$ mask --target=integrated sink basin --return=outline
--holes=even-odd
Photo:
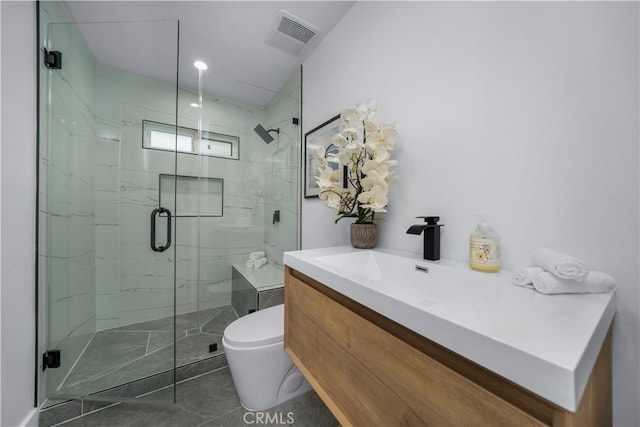
[[[386,249],[358,250],[348,246],[286,252],[283,259],[286,265],[430,340],[447,348],[569,411],[575,411],[615,313],[615,294],[557,295],[550,296],[512,285],[510,272],[504,271],[498,274],[471,271],[465,263],[443,260],[436,262],[423,260],[419,255]]]
[[[398,287],[397,277],[402,277],[413,270],[424,274],[430,271],[429,265],[425,262],[372,250],[353,252],[342,254],[316,257],[318,261],[330,265],[339,271],[346,275],[354,275],[366,280],[379,283],[393,282],[394,287]],[[421,283],[425,278],[419,275],[411,278],[408,283],[414,281]],[[437,275],[439,271],[433,272]]]

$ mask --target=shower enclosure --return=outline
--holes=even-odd
[[[178,21],[95,23],[72,23],[63,2],[40,2],[40,39],[44,60],[40,66],[40,105],[38,279],[40,402],[52,403],[60,399],[174,401],[175,382],[187,371],[206,370],[222,355],[222,333],[227,324],[249,311],[231,302],[235,279],[241,279],[250,251],[264,251],[269,263],[254,275],[269,273],[273,290],[282,274],[282,251],[296,249],[299,243],[300,87],[300,71],[264,105],[255,105],[207,93],[207,79],[221,78],[213,72],[191,70],[201,80],[198,88],[179,76]],[[259,124],[280,130],[269,145],[253,130]],[[153,40],[157,49],[139,49],[136,41]],[[139,40],[125,39],[134,33]]]

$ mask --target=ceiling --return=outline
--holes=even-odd
[[[175,81],[176,67],[175,57],[177,18],[180,27],[179,44],[179,86],[194,91],[198,89],[198,74],[192,63],[198,59],[207,63],[209,68],[203,75],[203,90],[207,93],[262,107],[268,103],[276,91],[280,90],[296,69],[353,5],[355,1],[67,1],[66,5],[75,23],[121,22],[117,24],[80,25],[80,30],[99,63],[105,64],[168,81]],[[278,12],[283,8],[319,29],[319,33],[300,56],[294,56],[264,43],[270,32],[279,22]],[[139,24],[122,23],[122,21],[147,21]],[[147,22],[161,20],[166,22]]]

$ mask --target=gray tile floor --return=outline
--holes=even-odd
[[[238,317],[230,305],[217,308],[176,316],[176,343],[174,347],[173,317],[97,332],[93,337],[58,391],[60,396],[84,396],[159,373],[173,369],[174,365],[174,350],[177,366],[182,366],[223,353],[222,339],[224,328]],[[210,352],[210,344],[217,344],[217,351]]]
[[[119,403],[57,425],[68,427],[77,426],[88,426],[103,427],[110,426],[163,427],[174,426],[179,427],[281,425],[306,426],[338,426],[338,423],[315,393],[311,391],[262,413],[250,412],[241,407],[228,367],[224,367],[209,373],[176,384],[176,404],[156,405],[136,403]],[[154,392],[160,400],[164,395],[173,393],[172,388]],[[261,421],[272,421],[257,423],[257,417],[261,417]]]

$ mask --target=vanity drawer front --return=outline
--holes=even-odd
[[[545,424],[477,385],[324,294],[320,284],[309,285],[287,273],[285,287],[285,349],[341,423],[345,425],[398,425],[477,426],[500,425],[536,426]]]

